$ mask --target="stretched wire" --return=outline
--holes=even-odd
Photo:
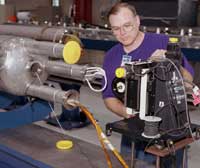
[[[64,135],[65,135],[65,131],[60,122],[55,111],[52,106],[50,102],[48,102],[48,104],[56,120],[56,122],[57,122],[62,133],[63,138],[65,138]],[[95,167],[85,153],[82,151],[80,146],[78,142],[77,143],[77,144],[79,147],[80,152],[83,154],[90,164],[90,165],[92,168]],[[36,73],[36,75],[40,83],[41,85],[42,83],[38,73]],[[54,92],[53,99],[55,103],[55,101],[56,93],[58,92]]]
[[[65,134],[65,131],[60,122],[55,111],[54,110],[50,102],[48,102],[50,108],[56,120],[56,121],[58,124],[60,128],[63,135]],[[35,73],[38,79],[40,84],[42,85],[43,84],[38,73],[37,72]],[[54,92],[53,99],[55,103],[55,100],[56,92]]]

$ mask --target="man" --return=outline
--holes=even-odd
[[[116,38],[119,42],[119,43],[110,49],[105,55],[103,67],[106,72],[108,82],[107,87],[104,91],[103,94],[104,103],[109,110],[121,117],[126,118],[133,117],[129,114],[127,114],[126,109],[123,103],[118,99],[114,95],[112,91],[112,82],[115,76],[115,70],[126,62],[130,62],[136,60],[146,60],[150,58],[155,59],[156,57],[163,56],[167,46],[169,40],[167,36],[150,33],[144,33],[139,30],[140,22],[139,16],[138,16],[134,7],[126,3],[118,3],[113,6],[108,14],[108,19],[113,33]],[[183,58],[182,66],[180,70],[184,78],[190,81],[194,80],[192,79],[193,71],[186,58]],[[122,153],[126,153],[130,151],[130,147],[131,141],[127,137],[123,136],[122,138],[121,151]],[[145,156],[141,158],[152,163],[156,160],[154,159],[156,158]],[[141,150],[140,149],[140,145],[135,144],[137,152],[136,153],[136,157],[140,155]],[[141,153],[144,155],[144,152]]]

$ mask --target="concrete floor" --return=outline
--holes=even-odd
[[[88,88],[83,86],[81,89],[81,95],[80,99],[81,103],[85,105],[92,112],[94,116],[99,122],[102,127],[103,131],[105,128],[105,123],[117,121],[121,119],[122,118],[118,117],[107,110],[103,103],[100,93],[95,93]],[[84,128],[71,130],[69,131],[65,131],[65,135],[66,134],[76,138],[80,139],[93,144],[98,144],[99,146],[99,143],[96,132],[93,126],[91,125]],[[200,163],[199,159],[200,153],[200,141],[197,141],[190,145],[189,152],[189,168],[199,168],[199,163]],[[121,135],[117,133],[113,133],[109,138],[112,144],[119,150],[120,148],[120,141]],[[191,112],[190,111],[191,121],[194,123],[200,124],[200,110],[197,109],[199,108],[194,108],[196,109]],[[37,124],[44,126],[59,132],[63,132],[61,130],[55,127],[47,125],[42,121],[41,122],[37,122]]]

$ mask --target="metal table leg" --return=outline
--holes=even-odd
[[[131,168],[134,168],[135,166],[135,153],[134,155],[135,151],[135,144],[132,140],[131,147]]]

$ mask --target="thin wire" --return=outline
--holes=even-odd
[[[63,135],[65,135],[65,131],[60,122],[55,111],[54,110],[50,102],[48,102],[49,106],[52,111],[53,114],[55,118],[57,123],[58,123],[59,126]],[[41,85],[43,85],[43,84],[38,73],[37,72],[35,73]],[[55,102],[54,98],[55,100],[55,96],[56,92],[54,92],[55,94],[53,95],[53,99]]]
[[[58,123],[59,126],[63,135],[65,135],[65,131],[60,122],[55,111],[54,110],[50,102],[48,102],[49,105],[52,111],[57,123]]]
[[[56,121],[58,124],[62,133],[64,139],[65,139],[64,135],[65,137],[65,131],[60,122],[55,111],[54,110],[50,102],[48,102],[49,106],[50,107],[52,111],[54,116],[55,116]],[[79,143],[77,141],[76,143],[79,147],[80,152],[84,157],[85,155],[85,157],[88,161],[90,166],[93,168],[95,168],[95,167],[88,157],[85,152],[83,152]],[[37,72],[36,75],[37,76],[39,81],[40,81],[40,84],[42,84],[41,80]],[[53,96],[54,96],[53,99],[55,103],[55,97],[56,93],[57,92],[53,92],[55,93]]]

